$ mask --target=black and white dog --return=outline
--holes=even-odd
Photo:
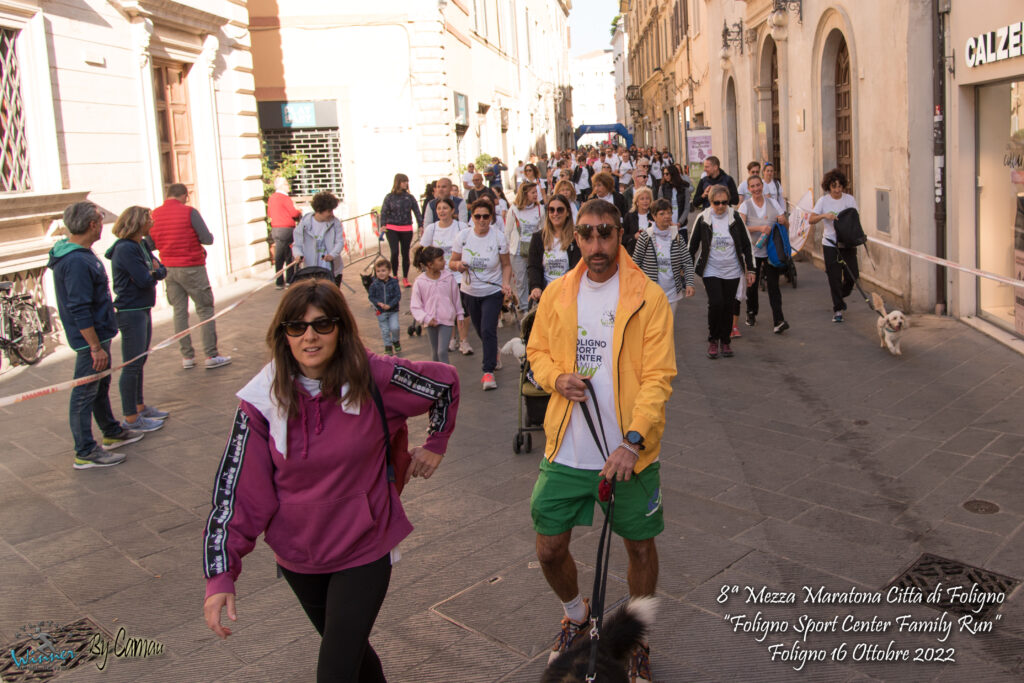
[[[658,600],[651,596],[632,600],[604,622],[601,629],[596,662],[596,680],[602,683],[629,683],[626,667],[634,647],[642,643],[653,623]],[[554,660],[545,671],[540,683],[582,683],[586,680],[591,644],[589,633],[584,633],[572,647]]]

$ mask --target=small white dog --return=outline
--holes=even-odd
[[[526,346],[520,337],[512,337],[501,349],[501,353],[508,355],[516,359],[517,361],[522,362],[526,355]]]
[[[883,299],[876,293],[872,293],[872,305],[881,316],[876,323],[881,347],[886,347],[893,356],[902,356],[900,344],[903,332],[909,325],[909,321],[903,312],[897,309],[887,313],[885,307]]]

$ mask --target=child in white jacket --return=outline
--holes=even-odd
[[[430,246],[417,248],[413,257],[413,265],[422,272],[413,284],[410,308],[415,320],[427,329],[433,360],[448,363],[449,342],[451,337],[452,329],[456,322],[464,319],[464,311],[462,305],[459,284],[452,272],[445,267],[444,251],[437,247]]]

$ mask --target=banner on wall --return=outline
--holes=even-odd
[[[791,210],[788,218],[790,243],[794,253],[800,251],[809,237],[813,232],[813,227],[808,220],[814,205],[813,192],[809,189],[795,204],[791,204]]]
[[[687,131],[687,160],[689,164],[697,163],[702,164],[705,158],[712,155],[712,140],[710,128],[692,128]]]

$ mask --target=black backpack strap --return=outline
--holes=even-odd
[[[384,439],[387,477],[389,482],[396,482],[395,474],[392,462],[391,439],[386,416],[381,395],[375,380],[371,382],[372,395],[381,419]]]

